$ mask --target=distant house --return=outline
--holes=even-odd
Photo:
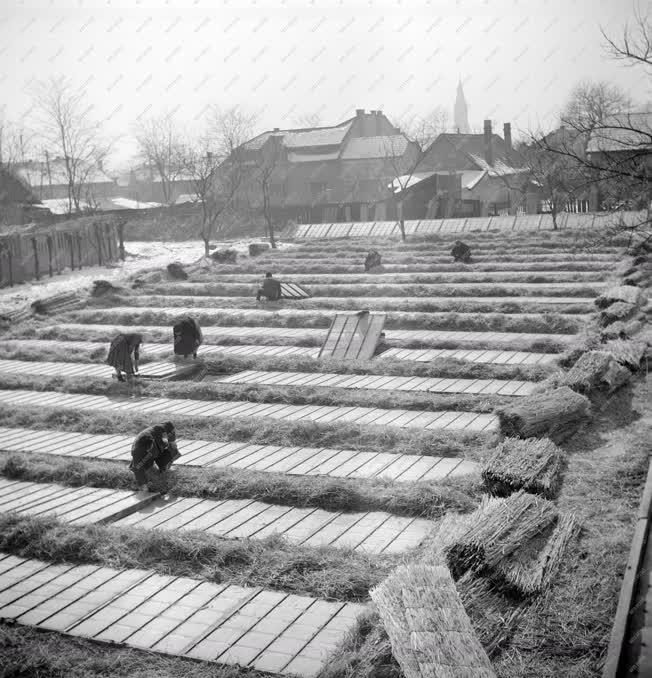
[[[504,125],[504,139],[492,132],[491,121],[485,120],[483,134],[441,133],[426,151],[414,174],[409,179],[409,186],[402,182],[395,182],[395,187],[400,186],[404,187],[404,217],[410,219],[426,218],[467,217],[506,214],[515,214],[519,211],[526,211],[527,205],[525,198],[529,181],[528,170],[520,166],[521,160],[512,146],[510,123]]]
[[[29,187],[40,203],[57,213],[69,212],[69,185],[64,158],[56,157],[45,161],[27,161],[14,164],[15,170],[18,177]],[[105,173],[101,165],[80,164],[77,171],[76,183],[81,187],[79,194],[80,207],[84,209],[93,207],[107,198],[116,195],[117,189],[116,182]]]
[[[600,125],[591,131],[586,146],[586,154],[590,164],[597,168],[605,168],[607,177],[612,177],[612,181],[596,182],[591,193],[591,209],[597,209],[619,207],[626,207],[630,209],[639,209],[647,207],[652,197],[650,186],[652,179],[652,112],[627,112],[610,116]]]
[[[5,166],[0,166],[0,224],[22,224],[32,219],[36,210],[33,206],[40,202],[29,187],[17,176],[13,170]]]
[[[192,177],[180,170],[172,175],[164,185],[159,172],[151,165],[144,163],[119,176],[117,182],[121,194],[130,200],[139,203],[152,203],[160,205],[192,202],[194,193]]]
[[[366,112],[360,108],[353,117],[333,126],[266,131],[245,143],[239,151],[241,160],[245,164],[247,179],[237,197],[237,204],[242,207],[261,208],[262,192],[258,185],[258,166],[267,164],[271,171],[271,210],[276,221],[281,222],[291,219],[301,223],[379,220],[387,218],[394,205],[387,185],[400,169],[408,164],[418,149],[378,110]]]

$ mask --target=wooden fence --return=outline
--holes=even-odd
[[[24,230],[16,230],[10,233],[0,235],[0,287],[9,286],[61,273],[66,269],[76,270],[87,266],[102,265],[124,259],[123,223],[118,219],[102,217],[91,217],[50,226]]]
[[[522,231],[552,230],[553,226],[552,216],[548,214],[526,215],[420,220],[405,220],[405,231],[407,235],[417,234],[422,235],[497,230]],[[285,233],[286,237],[309,238],[387,237],[400,235],[400,227],[397,221],[383,221],[381,222],[367,222],[308,224],[297,225]],[[562,213],[557,216],[557,225],[559,229],[591,229],[610,226],[620,223],[630,227],[646,220],[646,212],[616,212],[614,213]]]

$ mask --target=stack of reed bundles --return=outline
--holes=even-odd
[[[589,394],[596,390],[606,390],[609,394],[630,380],[630,371],[618,363],[609,351],[589,351],[580,357],[572,368],[556,380],[558,386],[567,386],[579,393]]]

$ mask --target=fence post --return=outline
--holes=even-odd
[[[39,262],[38,255],[37,241],[36,238],[32,238],[31,241],[33,251],[34,263],[34,271],[36,280],[40,280]]]
[[[97,246],[98,258],[98,265],[102,266],[102,244],[101,225],[96,224],[94,227],[95,234]]]
[[[47,239],[48,259],[49,277],[53,277],[53,246],[52,237],[48,234]]]
[[[119,252],[121,261],[125,261],[124,237],[124,223],[121,218],[118,223]]]
[[[83,265],[82,252],[82,238],[81,234],[77,231],[76,236],[78,248],[78,269],[82,269]]]

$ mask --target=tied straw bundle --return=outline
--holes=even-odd
[[[590,417],[590,403],[586,397],[565,386],[550,391],[522,397],[517,402],[497,410],[501,426],[501,430],[504,435],[523,438],[548,436],[555,442],[560,442],[576,432],[579,427]]]
[[[420,564],[399,567],[384,581],[369,593],[377,607],[391,642],[393,654],[400,665],[406,678],[496,678],[495,673],[488,658],[473,629],[449,572],[445,567]]]
[[[625,285],[611,287],[603,292],[600,296],[595,299],[595,305],[600,309],[606,309],[614,304],[621,303],[627,304],[636,307],[642,305],[645,300],[645,296],[641,288],[635,286]]]
[[[605,389],[610,394],[629,381],[631,375],[629,370],[618,363],[610,352],[604,351],[589,351],[581,356],[572,368],[556,380],[558,386],[566,386],[579,393],[588,394],[595,390]]]
[[[445,549],[446,559],[454,578],[458,578],[469,570],[480,572],[493,569],[501,560],[544,531],[556,521],[558,513],[553,503],[524,492],[519,492],[505,499],[490,499],[483,501],[478,509],[472,514],[473,519],[468,529]]]
[[[493,454],[485,463],[481,473],[487,491],[494,496],[504,497],[521,490],[551,498],[556,495],[565,458],[564,452],[550,440],[533,438],[525,439],[505,438]]]

